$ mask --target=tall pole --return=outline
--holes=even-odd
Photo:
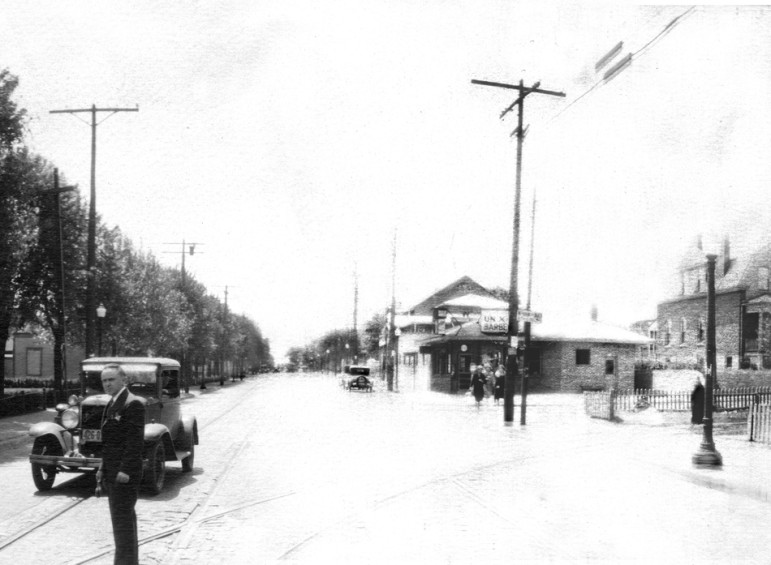
[[[76,186],[66,186],[60,187],[59,182],[58,169],[54,168],[54,183],[53,192],[56,199],[55,206],[55,217],[57,225],[57,235],[58,257],[60,280],[60,300],[59,325],[61,329],[61,343],[58,353],[60,357],[58,365],[55,369],[61,371],[61,378],[57,379],[55,374],[55,380],[66,392],[67,386],[66,340],[65,275],[64,253],[63,246],[63,233],[61,203],[61,193],[75,190]],[[56,390],[57,396],[60,391]]]
[[[353,329],[354,349],[353,353],[354,357],[354,364],[358,364],[359,346],[359,342],[357,325],[358,315],[358,278],[357,265],[355,262],[354,267],[354,294],[353,317]]]
[[[389,391],[398,391],[398,363],[396,341],[397,341],[395,319],[396,314],[395,283],[396,259],[396,252],[397,232],[394,230],[392,249],[392,270],[391,274],[392,292],[391,300],[390,327],[391,334],[390,336],[392,347],[389,353],[393,364],[392,369],[392,376],[388,388]]]
[[[716,374],[716,349],[715,274],[716,254],[707,254],[707,283],[708,287],[707,300],[707,338],[706,351],[708,368],[706,378],[704,413],[703,424],[703,437],[699,449],[692,457],[693,465],[699,467],[722,467],[722,455],[716,450],[713,438],[713,391]]]
[[[509,342],[504,385],[504,423],[514,422],[514,398],[516,382],[518,373],[517,358],[518,322],[517,317],[519,304],[518,299],[518,272],[519,250],[520,211],[522,158],[523,143],[525,135],[523,124],[524,100],[527,95],[535,93],[564,97],[565,93],[540,89],[540,81],[530,87],[525,87],[521,79],[517,85],[477,80],[471,80],[473,84],[518,90],[519,97],[500,114],[501,119],[516,106],[518,107],[518,124],[513,133],[517,139],[516,182],[514,200],[514,215],[512,232],[511,266],[509,292],[508,338]]]
[[[53,110],[49,113],[67,113],[74,114],[87,112],[91,114],[91,158],[89,215],[87,249],[87,265],[86,312],[85,353],[87,357],[94,356],[94,319],[96,308],[96,293],[95,268],[96,246],[95,238],[96,228],[96,190],[95,185],[96,145],[96,134],[97,124],[96,117],[98,112],[110,112],[110,114],[127,111],[136,112],[139,108],[98,108],[94,104],[89,109],[81,109]]]
[[[527,320],[524,324],[524,349],[523,353],[524,363],[524,369],[522,375],[521,390],[520,425],[526,425],[527,398],[528,390],[528,382],[530,374],[531,321]],[[530,254],[529,260],[527,302],[526,309],[530,312],[531,304],[534,245],[536,198],[534,193],[531,221]]]

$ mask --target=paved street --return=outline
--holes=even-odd
[[[202,434],[193,475],[182,475],[177,464],[169,466],[166,491],[156,497],[142,495],[138,504],[141,563],[444,563],[591,562],[611,563],[766,562],[771,535],[766,525],[769,508],[768,482],[771,447],[749,444],[739,437],[715,436],[726,465],[722,471],[692,470],[689,458],[699,443],[699,431],[655,415],[640,415],[621,425],[585,418],[578,396],[532,396],[527,427],[502,425],[502,408],[488,403],[477,409],[472,399],[433,393],[389,393],[379,388],[372,394],[343,391],[331,375],[281,375],[258,377],[195,393],[183,406],[197,415]],[[26,460],[29,445],[15,441],[1,448],[0,481],[6,486],[0,507],[0,561],[10,563],[112,563],[107,501],[89,496],[94,486],[87,480],[58,476],[56,488],[43,495],[35,493]]]

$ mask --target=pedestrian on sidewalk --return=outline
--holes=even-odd
[[[100,494],[102,484],[107,492],[115,545],[114,565],[138,565],[138,546],[137,523],[135,508],[142,475],[145,419],[145,406],[141,399],[128,391],[128,382],[126,374],[119,364],[108,364],[102,371],[101,376],[104,392],[112,396],[104,411],[101,426],[103,447],[102,462],[96,474],[97,488],[97,495]]]
[[[471,365],[472,375],[470,383],[470,388],[475,399],[478,408],[485,395],[485,385],[487,381],[481,366]]]
[[[697,377],[694,383],[694,387],[691,396],[691,410],[692,412],[691,423],[695,425],[703,424],[704,411],[705,407],[705,389],[702,383],[701,377]]]
[[[496,405],[499,404],[499,400],[503,399],[504,397],[505,369],[503,365],[499,365],[495,372],[494,383],[494,401]]]

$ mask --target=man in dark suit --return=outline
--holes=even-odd
[[[145,415],[144,401],[128,391],[126,374],[119,364],[110,364],[103,369],[101,376],[104,392],[113,396],[105,409],[102,422],[102,437],[103,449],[101,466],[97,472],[97,483],[105,486],[108,496],[115,543],[115,565],[138,565],[138,543],[135,507],[142,475]]]

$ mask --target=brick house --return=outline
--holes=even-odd
[[[771,243],[760,247],[742,257],[732,257],[729,239],[725,238],[716,262],[715,287],[717,369],[722,371],[743,368],[771,368]],[[657,360],[674,365],[703,365],[706,355],[706,321],[707,311],[706,258],[699,239],[681,261],[673,282],[673,296],[658,304],[656,322],[658,333],[656,348]]]
[[[6,342],[4,355],[5,371],[5,378],[52,380],[54,373],[54,349],[52,343],[26,331],[17,331]],[[79,379],[80,363],[83,358],[82,347],[67,347],[66,365],[68,382],[77,383]]]

